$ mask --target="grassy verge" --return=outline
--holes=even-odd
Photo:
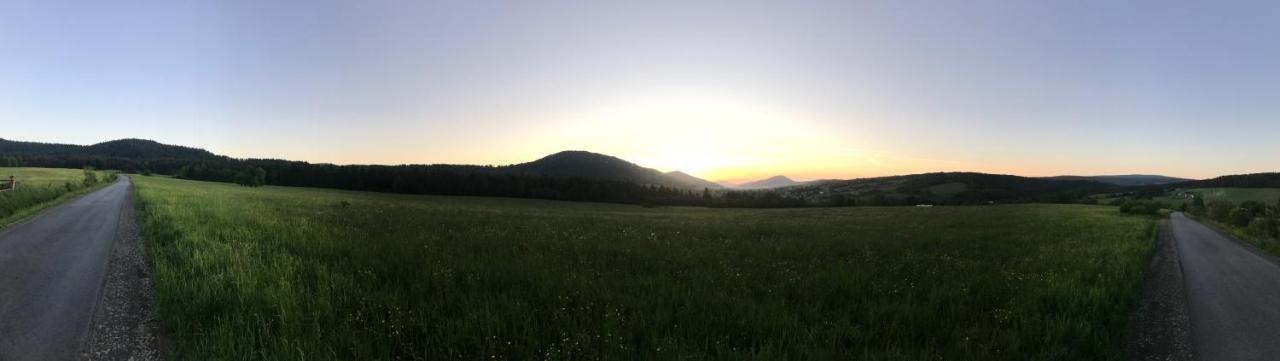
[[[73,169],[33,168],[12,168],[0,167],[0,176],[7,180],[10,175],[15,176],[18,181],[18,187],[10,191],[0,192],[0,229],[13,224],[52,206],[108,185],[114,180],[114,173],[106,171],[93,171],[95,182],[89,183],[85,182],[85,171]]]
[[[1239,240],[1242,240],[1276,256],[1280,256],[1280,240],[1267,237],[1261,237],[1250,233],[1246,228],[1238,227],[1214,220],[1206,216],[1189,213],[1183,213],[1197,221],[1219,231],[1230,235]]]
[[[381,359],[610,359],[633,360],[708,359],[735,360],[824,359],[885,360],[1120,360],[1121,338],[1152,243],[1154,218],[1122,215],[1112,207],[1049,205],[748,210],[732,209],[664,208],[523,200],[392,195],[280,187],[253,188],[153,177],[135,177],[137,201],[156,287],[158,317],[173,333],[181,359],[314,360]]]
[[[1228,201],[1237,204],[1247,201],[1257,201],[1266,204],[1273,204],[1280,199],[1280,188],[1198,188],[1181,190],[1183,192],[1191,192],[1204,199],[1206,203],[1214,201]],[[1161,196],[1154,199],[1177,206],[1190,202],[1190,199],[1171,196]]]

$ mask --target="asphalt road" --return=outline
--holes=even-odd
[[[1193,342],[1201,360],[1280,360],[1280,267],[1276,258],[1251,247],[1247,247],[1179,213],[1171,216],[1171,231],[1177,245],[1186,286],[1187,300],[1191,322]]]
[[[50,209],[34,217],[0,232],[0,361],[51,360],[70,360],[76,358],[89,330],[102,287],[109,255],[121,215],[122,206],[128,201],[129,179],[122,177],[117,183]]]

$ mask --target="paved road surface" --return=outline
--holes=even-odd
[[[129,180],[122,176],[120,182],[50,209],[35,217],[0,232],[0,361],[51,360],[68,360],[76,358],[87,333],[98,300],[109,255],[123,205],[127,202]]]
[[[1244,246],[1178,213],[1171,216],[1171,231],[1176,242],[1185,280],[1194,343],[1201,360],[1280,360],[1280,268],[1275,258]]]

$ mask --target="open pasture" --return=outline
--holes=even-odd
[[[622,205],[505,199],[398,195],[281,187],[251,188],[157,177],[133,177],[157,292],[157,315],[175,339],[179,359],[431,359],[561,360],[568,359],[653,360],[686,359],[1037,360],[1120,359],[1122,335],[1153,239],[1154,219],[1120,214],[1114,207],[1055,205],[769,209],[646,208]]]

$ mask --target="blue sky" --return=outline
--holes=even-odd
[[[201,147],[237,157],[273,157],[337,163],[516,163],[564,149],[594,150],[665,170],[679,169],[712,179],[746,179],[782,173],[799,178],[855,177],[931,171],[968,170],[1030,175],[1156,173],[1193,177],[1278,170],[1280,103],[1280,2],[1017,1],[653,2],[239,1],[9,1],[0,15],[0,138],[86,144],[128,136]]]

